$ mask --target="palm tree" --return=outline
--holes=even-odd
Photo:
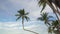
[[[60,0],[39,0],[38,4],[39,4],[40,7],[42,5],[42,9],[41,12],[45,9],[46,5],[49,5],[49,7],[52,9],[57,18],[57,21],[60,22],[59,20],[59,17],[58,17],[57,12],[60,15],[60,13],[59,11],[58,8],[60,8]],[[53,29],[51,29],[52,28],[51,25],[48,27],[48,32],[53,32],[51,30],[53,30],[55,27],[53,27]],[[43,20],[42,17],[38,19]],[[56,26],[57,24],[53,24],[54,26]],[[54,3],[52,4],[52,3]],[[55,4],[53,5],[53,4]],[[55,7],[54,6],[55,5]],[[56,9],[55,9],[56,8]],[[54,21],[53,22],[54,22]],[[56,21],[55,21],[56,22]],[[59,28],[59,27],[58,28]]]
[[[52,21],[52,25],[54,28],[53,29],[59,25],[59,24],[58,20],[54,20],[56,21]]]
[[[18,14],[14,15],[18,17],[16,20],[20,19],[21,18],[22,18],[22,22],[23,30],[27,31],[37,34],[39,33],[36,33],[36,32],[25,29],[24,28],[24,19],[28,20],[27,21],[31,19],[27,16],[29,13],[25,13],[25,10],[23,9],[21,10],[20,11],[19,9]]]
[[[40,7],[42,4],[43,7],[41,11],[41,13],[45,9],[46,5],[49,5],[50,8],[51,8],[59,21],[59,18],[57,14],[57,13],[60,14],[60,12],[57,9],[55,9],[55,7],[53,5],[54,4],[55,6],[58,7],[59,9],[60,3],[59,4],[57,2],[56,0],[54,1],[54,0],[39,0],[39,2],[38,3]],[[54,3],[52,4],[52,3]],[[56,3],[57,3],[57,4]],[[58,5],[57,4],[58,4]],[[59,5],[59,6],[58,5]]]
[[[54,18],[52,16],[48,16],[48,13],[44,13],[40,15],[42,16],[37,19],[45,22],[44,23],[49,25],[48,28],[48,33],[51,33],[52,34],[52,32],[55,32],[55,34],[59,31],[59,32],[60,32],[59,29],[60,29],[59,25],[60,26],[59,22],[57,21],[59,20],[49,20],[50,18]],[[52,23],[49,23],[49,21],[52,21]],[[57,30],[55,30],[56,27]],[[56,31],[57,31],[57,32],[56,32]]]
[[[60,32],[60,25],[58,21],[59,20],[54,20],[53,22],[52,20],[51,26],[48,27],[48,33],[51,33],[52,34],[53,31],[55,34],[59,34]]]
[[[48,33],[52,33],[51,25],[52,24],[48,22],[53,21],[48,19],[53,18],[53,16],[49,16],[48,13],[42,13],[40,18],[39,16],[38,19],[39,20],[44,21],[44,22],[48,27]]]
[[[59,34],[60,32],[60,22],[59,24],[58,20],[56,20],[52,21],[51,25],[52,23],[51,28],[52,29],[51,32],[52,30],[55,34]]]
[[[22,23],[23,29],[24,31],[24,17],[28,22],[29,18],[27,15],[30,13],[25,13],[25,11],[26,10],[22,9],[18,11],[18,14],[14,15],[18,17],[16,20],[20,19],[21,17],[22,19]]]
[[[55,29],[59,30],[60,28],[60,22],[59,24],[58,20],[56,20],[52,22],[53,29],[57,28]]]
[[[44,23],[49,25],[51,24],[47,22],[52,21],[48,19],[53,18],[52,16],[48,16],[48,13],[42,13],[40,18],[39,16],[38,19],[39,20],[44,21]]]

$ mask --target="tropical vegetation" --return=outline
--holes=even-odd
[[[60,11],[60,0],[38,0],[38,5],[41,6],[42,6],[42,8],[41,12],[42,14],[41,15],[41,16],[36,19],[39,20],[40,20],[44,22],[48,27],[48,33],[49,33],[53,34],[51,33],[59,34],[60,30],[60,19],[59,18],[60,14],[59,9]],[[16,20],[20,19],[21,18],[22,18],[22,22],[23,30],[24,30],[31,32],[36,33],[36,32],[28,30],[25,29],[24,26],[24,20],[25,18],[28,22],[29,18],[27,15],[30,13],[26,13],[24,9],[22,9],[18,11],[18,14],[14,15],[18,17]],[[53,20],[51,20],[53,19],[56,18],[50,15],[48,14],[50,13],[45,13],[47,12],[43,13],[42,12],[44,10],[47,5],[53,10],[53,12],[55,15],[57,19]],[[53,18],[51,19],[49,18]]]
[[[41,13],[45,8],[47,4],[51,9],[52,9],[54,14],[56,15],[57,19],[53,20],[52,21],[52,22],[49,21],[49,25],[50,24],[48,28],[48,32],[52,34],[52,32],[55,32],[55,34],[59,34],[60,30],[60,26],[59,28],[60,24],[60,20],[58,16],[59,15],[60,17],[60,11],[59,13],[60,5],[60,0],[38,0],[38,5],[41,6],[42,6],[42,8]],[[47,21],[49,20],[47,19],[46,20],[47,16],[46,18],[45,15],[44,15],[44,17],[42,16],[42,17],[37,18],[40,20],[43,20],[45,24],[48,23]],[[41,19],[44,18],[45,18],[45,19]]]

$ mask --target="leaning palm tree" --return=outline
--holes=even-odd
[[[24,28],[24,19],[28,20],[26,21],[30,20],[28,16],[26,16],[30,13],[25,13],[25,10],[23,9],[21,10],[20,11],[19,9],[18,14],[14,15],[18,17],[16,20],[20,19],[21,18],[22,18],[22,22],[23,30],[27,31],[37,34],[39,33],[36,33],[36,32],[25,29]]]
[[[40,18],[39,16],[38,19],[39,20],[44,21],[44,23],[49,25],[51,24],[47,22],[52,21],[48,19],[53,18],[52,16],[48,16],[48,13],[42,13]]]
[[[14,15],[18,17],[16,20],[20,19],[21,17],[22,19],[22,23],[23,29],[24,31],[24,17],[28,22],[29,18],[27,15],[30,13],[25,13],[25,10],[23,9],[21,10],[20,11],[19,9],[18,14]]]

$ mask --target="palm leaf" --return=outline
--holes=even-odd
[[[16,21],[22,17],[20,15],[16,20]]]
[[[42,8],[41,12],[45,9],[46,5],[46,3],[44,3]]]
[[[52,26],[56,26],[60,24],[59,23],[57,19],[56,21],[54,21],[52,22]]]
[[[28,13],[28,12],[24,14],[26,15],[30,14]]]
[[[39,0],[38,4],[39,4],[40,7],[42,5],[43,6],[41,12],[45,9],[46,5],[46,1],[44,0]]]
[[[15,16],[20,16],[20,14],[16,14]]]
[[[42,16],[44,20],[46,20],[48,15],[47,13],[43,13]]]
[[[26,14],[25,13],[24,8],[23,10],[19,10],[18,13],[22,15]]]
[[[45,0],[39,0],[39,3],[38,1],[39,6],[43,5],[44,1]]]
[[[38,2],[39,6],[43,5],[46,1],[44,0],[39,0]]]
[[[27,21],[31,19],[30,18],[26,16],[24,16]]]
[[[44,18],[40,17],[36,19],[39,20],[43,21],[43,19]]]

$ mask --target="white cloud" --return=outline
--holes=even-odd
[[[19,22],[2,22],[4,23],[0,22],[1,25],[0,26],[1,27],[0,30],[5,31],[3,32],[7,32],[4,34],[9,33],[7,34],[11,33],[12,34],[12,32],[16,34],[18,34],[22,33],[23,34],[27,32],[27,34],[34,34],[32,33],[27,31],[23,31],[22,28],[22,26],[18,27]],[[39,24],[41,25],[32,24],[34,25],[25,26],[25,29],[29,30],[34,31],[40,34],[43,34],[47,33],[47,29],[45,25]],[[32,23],[33,23],[33,22],[32,21]],[[15,26],[17,27],[14,27]],[[43,33],[43,32],[44,32],[45,33]]]
[[[18,27],[22,28],[22,23],[20,22],[0,22],[0,29],[3,28],[13,28],[11,29],[15,28],[19,28]],[[35,26],[36,21],[31,21],[33,22],[24,22],[26,28],[30,28],[31,26],[29,25],[32,25],[32,27]],[[26,25],[27,25],[27,26],[26,27]]]

